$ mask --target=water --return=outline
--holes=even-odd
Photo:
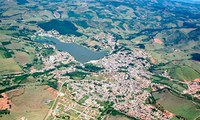
[[[200,61],[200,54],[199,53],[198,53],[191,54],[192,58],[191,59],[196,61]]]
[[[23,5],[29,2],[26,0],[17,0],[17,4],[19,5]]]
[[[54,44],[57,49],[63,51],[67,52],[73,56],[76,60],[82,63],[83,63],[93,60],[97,60],[101,58],[102,58],[107,55],[107,52],[105,51],[99,52],[95,52],[82,46],[78,45],[75,43],[65,43],[58,40],[54,38],[52,38],[46,37],[45,39],[41,40],[37,40],[38,42],[43,43]]]
[[[86,21],[82,20],[83,21],[77,21],[76,24],[84,28],[85,29],[89,27],[89,26]]]
[[[145,49],[145,45],[143,44],[137,44],[138,47],[142,49]]]

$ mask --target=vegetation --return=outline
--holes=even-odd
[[[61,69],[62,67],[67,68],[71,66],[77,64],[75,62],[71,62],[67,64],[60,63],[60,65],[56,66],[56,68]]]
[[[173,70],[172,68],[170,72],[171,76],[175,78],[176,79],[184,81],[191,81],[195,79],[200,77],[200,73],[199,73],[193,69],[187,66],[177,66],[173,68]]]
[[[27,74],[23,75],[14,77],[16,78],[12,81],[16,84],[20,84],[22,81],[28,79],[26,78],[30,76]]]
[[[35,58],[33,62],[33,64],[34,68],[38,70],[42,69],[44,65],[43,66],[43,61],[41,59]]]
[[[70,80],[71,79],[77,80],[75,79],[81,80],[85,78],[87,74],[88,76],[88,73],[83,72],[79,71],[75,71],[73,72],[68,73],[65,75],[70,76]]]
[[[0,110],[0,117],[2,117],[2,115],[6,114],[10,114],[10,111],[6,109],[7,110]]]
[[[33,63],[34,55],[29,55],[28,53],[20,51],[14,51],[15,57],[15,59],[20,65],[25,66],[27,64],[32,64]]]
[[[18,64],[13,60],[15,59],[9,58],[5,59],[0,60],[0,72],[1,76],[3,74],[10,74],[21,73],[22,71],[22,70]]]
[[[12,53],[9,52],[5,49],[0,49],[0,59],[9,58],[11,58],[12,57]]]
[[[48,86],[26,86],[25,89],[24,93],[20,95],[13,98],[12,101],[12,103],[16,106],[14,107],[13,107],[10,115],[2,116],[1,120],[2,119],[5,120],[21,118],[21,116],[26,116],[27,119],[37,119],[44,118],[44,117],[48,111],[49,107],[48,104],[45,104],[45,101],[51,100],[55,99],[55,94],[51,91],[48,90]],[[13,97],[16,93],[17,92],[13,92]]]
[[[58,31],[61,35],[72,34],[72,35],[81,36],[82,34],[76,31],[77,29],[76,27],[72,22],[68,21],[61,21],[54,19],[56,20],[52,20],[48,22],[44,23],[37,24],[41,27],[41,28],[47,31],[52,30],[53,30],[53,29]]]
[[[45,57],[46,57],[53,54],[54,52],[53,48],[47,48],[43,49],[41,54]]]
[[[101,109],[100,108],[101,113],[100,117],[98,119],[100,120],[102,116],[106,115],[119,116],[124,117],[122,116],[129,118],[127,119],[131,119],[132,120],[132,119],[135,120],[137,120],[135,118],[128,116],[123,113],[119,112],[121,111],[115,110],[116,109],[112,108],[112,105],[115,103],[107,101],[101,102],[102,101],[97,101],[97,103],[105,107],[104,108],[103,110]]]
[[[163,109],[163,108],[179,116],[181,116],[186,119],[193,119],[197,117],[200,113],[199,107],[198,107],[199,105],[198,104],[194,104],[192,101],[188,100],[184,99],[186,98],[181,98],[174,95],[167,90],[162,90],[164,91],[158,92],[153,93],[154,98],[155,96],[156,101],[160,103],[160,105],[158,105],[158,107]]]
[[[86,63],[88,64],[84,64],[84,67],[80,66],[76,66],[76,68],[81,69],[85,71],[92,72],[98,72],[104,68],[102,68],[97,66],[90,63]]]
[[[86,95],[77,102],[80,104],[82,104],[90,97]]]
[[[180,83],[177,81],[172,81],[167,78],[166,78],[162,76],[157,75],[153,75],[152,77],[152,81],[153,83],[157,83],[169,86],[171,89],[181,94],[183,91],[187,89],[187,85],[182,83]]]

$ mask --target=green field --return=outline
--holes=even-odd
[[[184,64],[192,68],[196,71],[200,73],[200,63],[196,61],[188,60],[186,60],[182,62],[184,63]]]
[[[16,63],[14,59],[10,58],[6,59],[4,59],[0,60],[0,74],[7,74],[18,73],[22,72],[22,70],[18,64]]]
[[[191,81],[195,79],[200,77],[200,74],[196,71],[190,67],[186,66],[178,66],[170,70],[170,76],[171,76],[176,79],[184,81]]]
[[[160,76],[156,75],[158,76],[155,75],[153,77],[152,75],[152,79],[151,77],[153,83],[156,83],[165,85],[169,86],[172,90],[174,90],[179,93],[181,94],[183,91],[187,89],[187,85],[186,84],[182,84],[176,81],[172,81],[164,77]]]
[[[5,50],[6,49],[1,49],[0,47],[1,51],[0,49],[0,59],[9,58],[13,57],[12,56],[11,53]]]
[[[79,80],[81,80],[85,78],[88,73],[83,72],[79,71],[75,71],[73,72],[67,73],[66,75],[70,76],[70,79]]]
[[[81,104],[82,104],[90,97],[86,95],[77,102]]]
[[[0,51],[0,60],[5,58],[4,51]]]
[[[157,92],[153,93],[153,95],[157,101],[158,102],[160,102],[161,106],[165,107],[163,108],[177,115],[179,115],[187,119],[187,120],[191,120],[197,118],[200,114],[200,110],[198,106],[200,105],[198,105],[193,103],[192,101],[172,95],[168,90],[165,90],[159,93],[160,92]]]
[[[13,42],[10,44],[4,46],[8,49],[21,49],[25,46],[22,41],[20,44],[20,42],[18,43],[19,42]]]

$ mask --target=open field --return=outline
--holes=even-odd
[[[196,61],[188,60],[184,61],[183,60],[184,65],[186,65],[192,68],[198,72],[200,73],[200,63]]]
[[[13,42],[12,43],[5,46],[7,49],[21,49],[25,46],[24,45],[21,41],[21,43]]]
[[[27,118],[29,120],[39,120],[43,119],[48,111],[49,107],[48,102],[49,100],[53,100],[55,97],[55,93],[50,90],[48,86],[29,86],[25,87],[24,93],[16,97],[12,98],[12,100],[11,100],[13,104],[10,115],[6,115],[1,118],[1,120],[6,120],[10,119],[14,120],[19,119],[23,117]],[[10,92],[9,95],[9,96],[13,96],[10,94],[15,94],[14,92]]]
[[[7,49],[16,50],[26,51],[27,53],[34,52],[35,52],[35,48],[34,44],[30,43],[26,43],[26,41],[22,40],[18,41],[11,41],[10,44],[5,45],[3,46]]]
[[[9,58],[8,59],[4,59],[0,60],[0,74],[7,74],[18,73],[22,72],[22,70],[19,66],[14,60],[15,59]]]
[[[4,51],[1,51],[0,49],[0,60],[5,58]]]
[[[73,72],[65,74],[71,77],[69,78],[72,79],[76,79],[81,80],[85,78],[87,74],[87,73],[79,71],[75,71]]]
[[[131,119],[125,116],[117,115],[116,116],[112,115],[108,115],[105,119],[106,120],[131,120]]]
[[[16,7],[16,9],[11,8],[6,11],[1,15],[6,16],[10,16],[20,14],[22,14],[26,11]]]
[[[186,81],[190,81],[200,77],[200,74],[198,72],[191,68],[187,66],[177,66],[177,67],[171,70],[170,72],[171,76],[175,78],[176,79]]]
[[[185,58],[185,60],[190,58],[187,54],[187,53],[177,50],[174,51],[169,53],[163,52],[162,50],[158,50],[156,51],[151,51],[151,55],[152,55],[154,59],[157,59],[155,60],[159,62],[157,63],[165,63],[169,61],[184,60]],[[153,47],[152,47],[152,50],[156,49]],[[159,44],[156,46],[160,46]],[[148,46],[147,49],[148,50],[149,50]]]
[[[19,51],[14,51],[16,59],[15,57],[15,59],[19,64],[23,66],[27,64],[31,64],[33,61],[33,56],[30,55],[25,52]]]
[[[0,42],[8,41],[12,38],[11,37],[4,34],[0,33]]]
[[[163,91],[159,93],[160,92],[153,93],[153,97],[154,96],[156,100],[157,98],[157,103],[160,103],[164,108],[165,109],[177,115],[179,115],[189,120],[191,120],[198,117],[200,114],[200,109],[198,109],[198,105],[193,103],[192,101],[184,99],[185,98],[180,98],[173,95],[167,90],[165,90]]]

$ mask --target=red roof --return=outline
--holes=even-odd
[[[200,78],[197,78],[193,81],[196,82],[200,82]]]

